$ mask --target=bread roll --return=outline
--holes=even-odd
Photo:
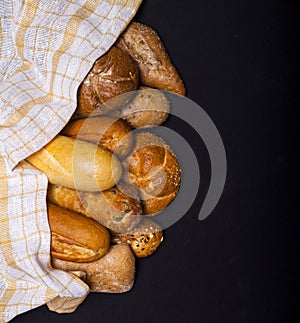
[[[127,52],[134,58],[138,65],[140,73],[140,82],[144,85],[177,93],[181,95],[185,95],[185,88],[183,82],[176,69],[172,63],[162,42],[157,33],[150,27],[137,22],[131,22],[124,32],[120,36],[115,45]]]
[[[101,114],[108,111],[116,106],[125,104],[130,99],[131,95],[122,95],[124,94],[136,90],[139,82],[139,71],[136,63],[129,54],[122,50],[113,46],[108,52],[95,61],[94,65],[81,84],[78,90],[78,104],[75,113],[76,116],[86,117],[92,114]],[[108,105],[104,103],[109,102]]]
[[[105,256],[95,261],[87,263],[78,263],[60,260],[52,257],[52,266],[55,268],[70,272],[78,271],[85,273],[85,282],[90,288],[90,292],[115,293],[123,293],[128,291],[134,286],[135,270],[135,258],[128,244],[120,244],[118,245],[112,245]]]
[[[80,213],[86,216],[94,219],[112,231],[121,233],[128,232],[140,222],[142,218],[143,211],[141,203],[137,194],[137,190],[133,187],[124,183],[119,183],[118,185],[108,190],[101,192],[92,192],[78,191],[55,185],[49,185],[47,195],[48,201],[55,204]]]
[[[107,253],[110,246],[110,234],[108,230],[94,220],[50,203],[48,203],[48,219],[51,232],[51,256],[59,259],[78,262],[87,262],[96,260],[103,256]]]
[[[135,139],[135,144],[131,154],[124,160],[124,180],[137,186],[140,190],[144,208],[144,213],[148,215],[153,215],[163,210],[176,196],[179,189],[181,178],[181,169],[176,157],[171,149],[161,137],[149,132],[141,132],[136,134]]]
[[[131,127],[136,128],[157,126],[163,124],[169,116],[170,107],[170,103],[165,94],[161,91],[157,89],[152,88],[145,86],[139,86],[137,94],[129,104],[117,110],[113,110],[114,115],[125,120],[129,123]]]
[[[113,118],[105,116],[99,116],[101,117],[85,118],[76,120],[69,122],[60,134],[81,140],[85,140],[93,143],[98,144],[103,147],[114,153],[121,159],[125,157],[130,151],[132,147],[133,141],[133,136],[131,132],[132,129],[129,124],[125,121],[121,119]]]
[[[74,189],[90,191],[96,191],[109,189],[115,185],[121,176],[122,172],[122,167],[118,159],[107,150],[91,143],[78,140],[64,136],[57,135],[53,140],[40,150],[27,158],[27,161],[40,170],[46,175],[50,183],[60,185]]]
[[[151,219],[144,217],[142,221],[134,228],[128,233],[112,233],[112,243],[128,243],[131,247],[134,253],[138,258],[142,258],[147,257],[154,253],[159,246],[163,240],[163,233],[162,229],[158,223]]]

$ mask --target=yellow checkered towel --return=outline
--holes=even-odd
[[[46,201],[47,177],[24,161],[27,157],[48,143],[66,124],[76,108],[76,93],[78,87],[96,59],[108,50],[136,13],[141,0],[11,0],[1,0],[0,5],[0,183],[0,322],[7,322],[17,315],[46,303],[50,310],[66,313],[74,311],[85,298],[89,291],[88,286],[75,275],[51,268],[50,263],[50,232],[47,217]]]

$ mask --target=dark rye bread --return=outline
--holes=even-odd
[[[136,257],[140,258],[147,257],[154,253],[158,247],[159,247],[163,240],[163,231],[159,224],[150,218],[144,217],[142,221],[134,228],[130,232],[126,233],[112,233],[112,243],[118,243],[116,244],[124,243],[128,243],[131,247]]]

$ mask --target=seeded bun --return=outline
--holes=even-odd
[[[126,181],[135,185],[140,189],[140,193],[143,201],[144,211],[145,215],[154,215],[163,210],[177,195],[179,188],[181,177],[181,171],[179,163],[175,155],[165,141],[161,137],[149,132],[136,133],[135,140],[135,144],[131,154],[124,160],[123,165],[125,170],[124,175]]]
[[[162,229],[158,223],[151,219],[144,217],[142,221],[133,229],[129,233],[123,234],[112,234],[112,243],[118,243],[116,244],[124,243],[128,243],[131,247],[136,257],[141,258],[147,257],[154,253],[159,246],[163,240],[163,233]]]

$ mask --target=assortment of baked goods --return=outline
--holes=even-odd
[[[133,21],[122,34],[110,50],[96,61],[78,89],[77,108],[70,121],[52,141],[26,160],[46,174],[49,182],[47,194],[49,224],[51,232],[51,255],[53,267],[79,275],[88,285],[91,291],[100,292],[119,293],[129,291],[134,284],[136,258],[143,258],[152,255],[163,241],[163,229],[156,219],[156,215],[166,208],[176,197],[180,189],[181,173],[180,164],[172,149],[164,139],[151,132],[151,127],[163,124],[168,118],[170,111],[170,102],[162,89],[181,95],[185,95],[185,89],[181,79],[156,32],[148,26]]]

